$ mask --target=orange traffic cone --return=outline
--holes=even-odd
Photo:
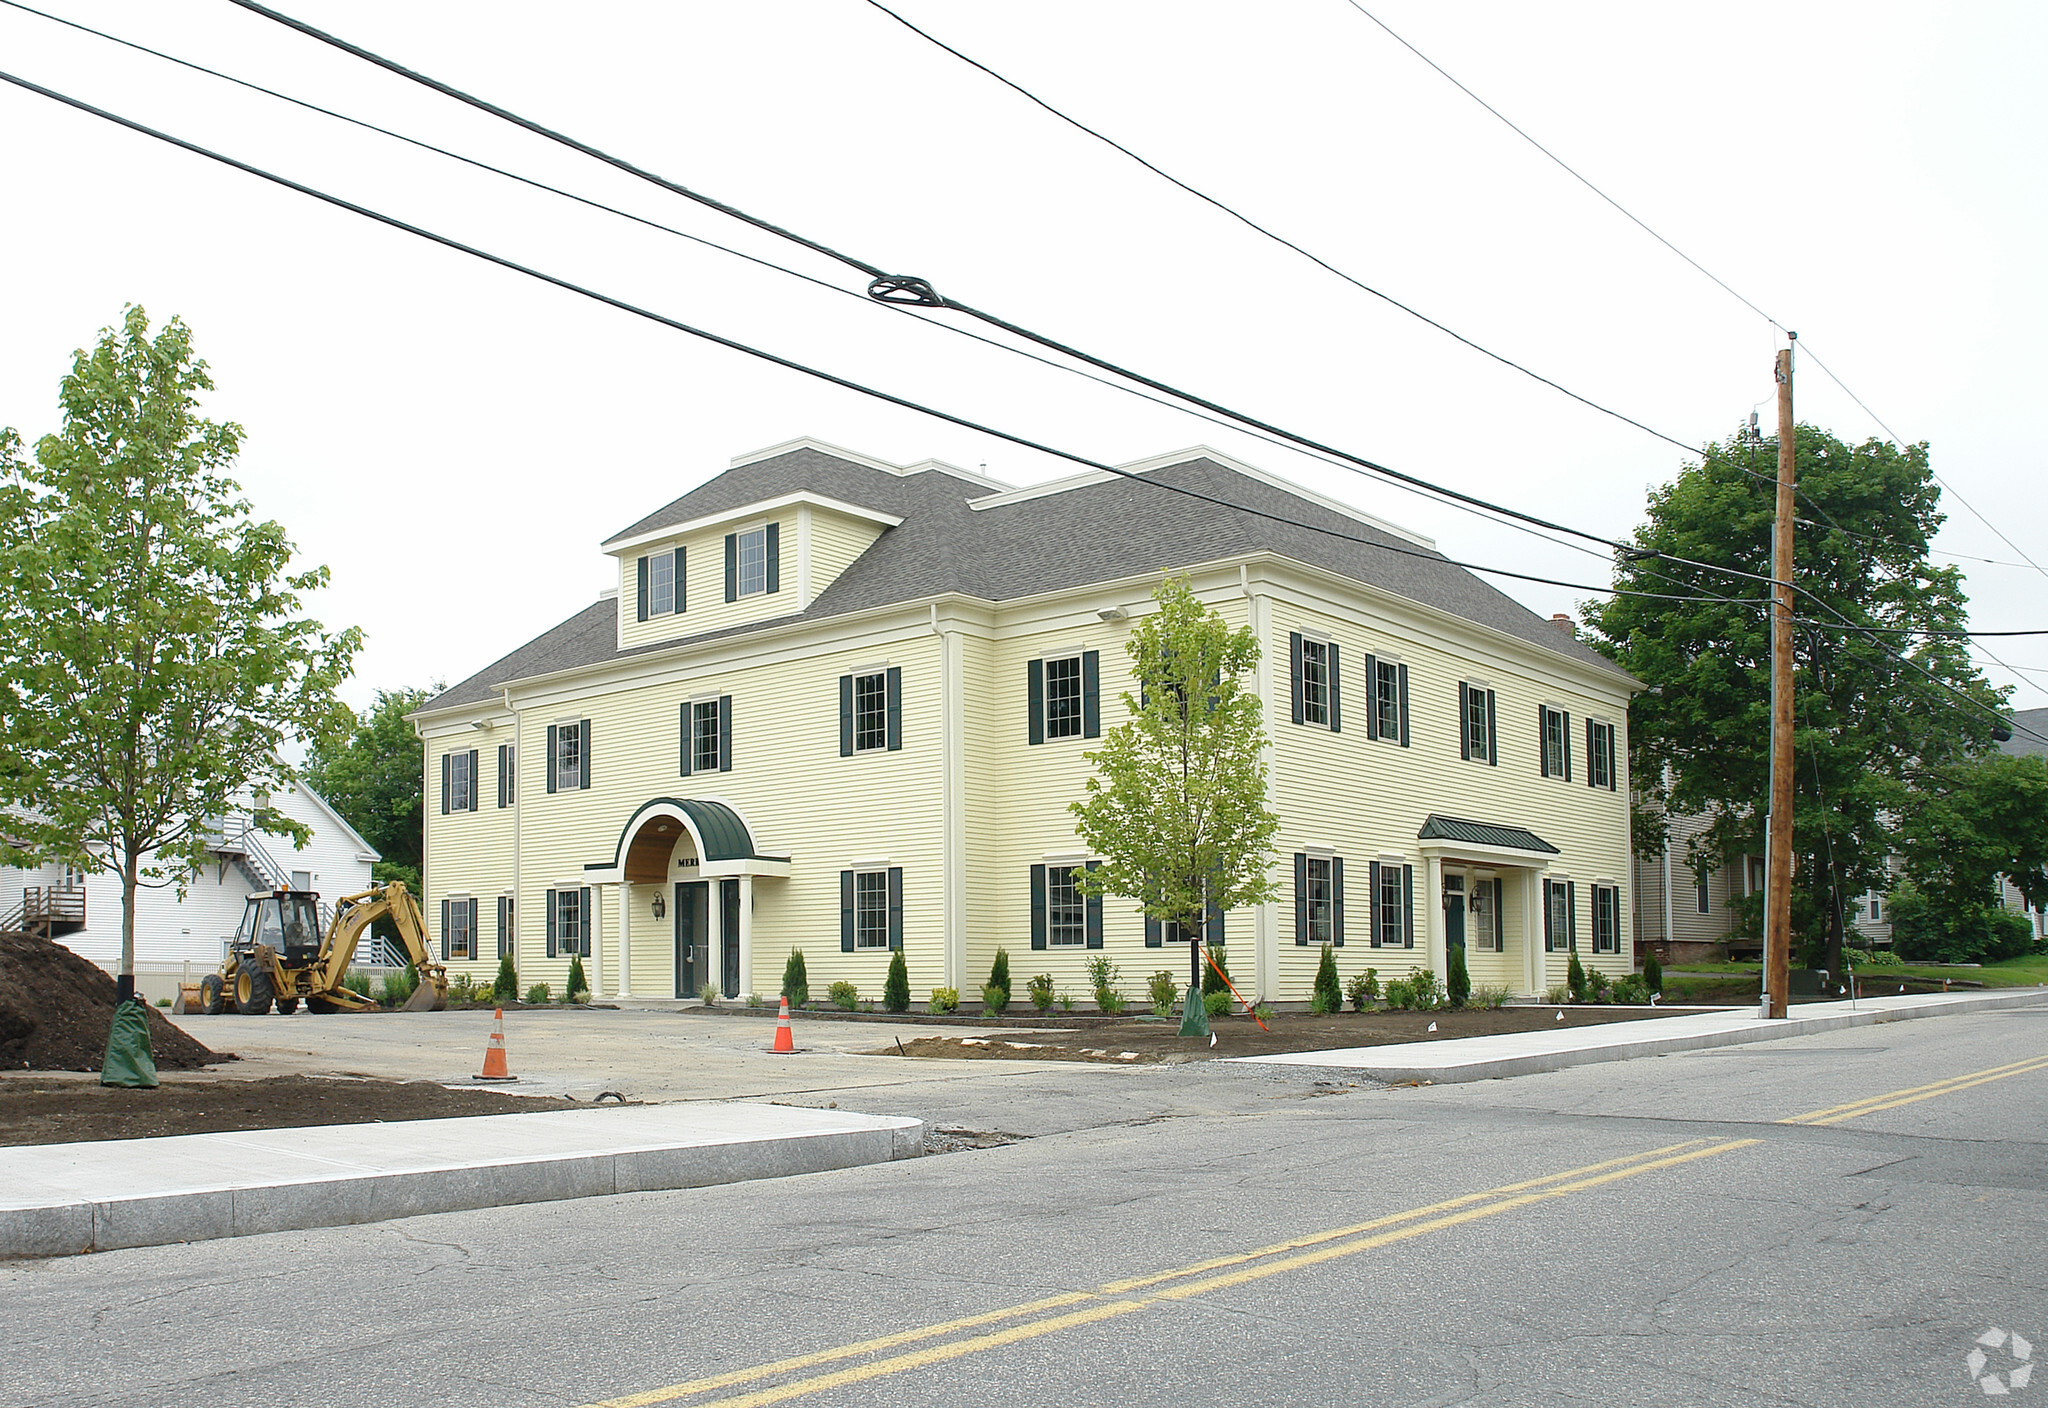
[[[495,1026],[488,1042],[481,1073],[471,1079],[484,1082],[506,1082],[517,1081],[517,1077],[509,1073],[503,1031],[503,1018],[502,1007],[495,1011]]]
[[[785,993],[781,999],[779,1019],[771,1053],[794,1054],[793,1036],[790,1021],[789,999]]]

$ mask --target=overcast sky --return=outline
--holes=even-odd
[[[32,439],[57,426],[56,387],[73,353],[130,302],[189,322],[218,385],[208,409],[249,431],[238,474],[252,502],[334,575],[314,614],[368,634],[348,695],[463,678],[586,604],[610,579],[599,542],[753,450],[807,434],[902,464],[936,456],[1022,485],[1073,471],[1066,463],[804,378],[395,232],[9,87],[0,89],[0,420]],[[1114,360],[1395,467],[1608,535],[1627,534],[1682,452],[1515,374],[1266,241],[911,34],[862,0],[580,6],[283,0],[300,17],[772,221]],[[1367,4],[1380,19],[1810,345],[1902,438],[1931,441],[1935,469],[2030,555],[2048,564],[2045,230],[2048,8],[2021,4]],[[1725,435],[1755,407],[1771,425],[1773,329],[1492,118],[1344,0],[1229,6],[1177,0],[974,6],[903,0],[899,12],[1171,172],[1464,335],[1688,445]],[[677,318],[1030,438],[1114,463],[1203,442],[1427,534],[1453,556],[1594,584],[1606,563],[666,234],[583,209],[0,5],[0,67],[283,174]],[[860,275],[408,84],[219,0],[39,0],[47,10],[448,147],[859,291]],[[2048,627],[2048,582],[2028,568],[1966,561],[1977,627]],[[1797,376],[1798,415],[1853,441],[1883,432],[1808,361]],[[1979,658],[2020,708],[2048,703],[2048,639],[1991,643],[2018,674]],[[1953,501],[1942,550],[2011,562],[2016,552]],[[1537,611],[1571,610],[1586,592],[1498,582]]]

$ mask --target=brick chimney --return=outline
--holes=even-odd
[[[1554,613],[1551,618],[1552,624],[1566,635],[1576,638],[1576,629],[1575,624],[1569,615],[1561,613]]]

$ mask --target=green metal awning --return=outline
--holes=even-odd
[[[1557,856],[1561,851],[1526,828],[1463,819],[1430,814],[1418,833],[1418,840],[1450,841],[1501,849],[1517,850]]]

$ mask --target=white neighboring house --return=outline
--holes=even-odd
[[[272,808],[312,829],[304,848],[295,850],[289,838],[250,831],[247,810],[224,817],[205,866],[186,880],[183,897],[173,883],[138,888],[135,933],[137,988],[151,1000],[174,997],[176,982],[197,980],[220,964],[251,893],[287,886],[320,892],[324,922],[336,897],[365,890],[372,885],[372,864],[381,857],[325,800],[299,782],[269,796]],[[119,970],[122,907],[119,875],[105,871],[85,873],[54,863],[27,869],[0,865],[0,928],[15,928],[23,910],[53,914],[52,938],[113,974]]]

